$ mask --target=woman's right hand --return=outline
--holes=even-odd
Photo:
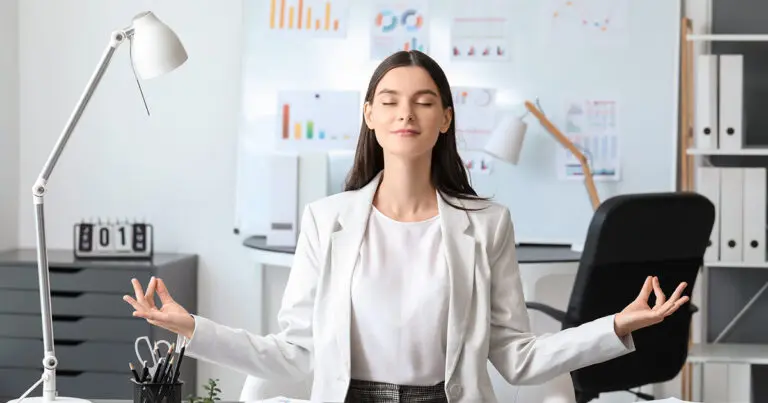
[[[187,310],[173,300],[166,287],[162,279],[152,277],[147,287],[145,294],[141,285],[137,279],[132,279],[132,283],[135,293],[135,299],[128,295],[123,296],[123,300],[130,304],[135,310],[132,316],[146,319],[151,324],[163,328],[187,338],[191,340],[195,327],[195,323],[194,319]],[[154,294],[156,290],[162,304],[160,308],[155,305]]]

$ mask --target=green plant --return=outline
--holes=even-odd
[[[208,384],[203,387],[207,392],[207,397],[196,397],[190,395],[189,399],[189,403],[213,403],[222,399],[218,396],[222,392],[218,385],[219,379],[209,379]]]

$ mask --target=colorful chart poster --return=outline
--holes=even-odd
[[[427,9],[428,2],[424,0],[414,0],[410,1],[380,4],[373,12],[370,36],[370,50],[371,58],[375,60],[381,60],[398,51],[415,49],[425,53],[429,53],[429,31]]]
[[[619,180],[620,168],[619,137],[617,102],[613,100],[583,100],[568,102],[564,126],[561,130],[565,136],[569,138],[586,157],[594,180]],[[567,149],[563,148],[558,155],[559,175],[560,179],[583,179],[583,172],[579,161]]]
[[[458,146],[463,149],[482,149],[494,129],[496,110],[496,90],[492,88],[466,87],[453,87],[452,90],[457,141]]]
[[[474,61],[505,61],[510,59],[512,43],[512,26],[504,11],[505,5],[501,0],[486,0],[482,2],[474,2],[467,0],[462,0],[455,5],[451,22],[451,58],[455,61],[463,60]]]
[[[548,31],[544,37],[550,44],[565,46],[581,45],[586,46],[617,46],[626,45],[628,37],[629,0],[541,0],[543,24],[539,25]]]
[[[360,93],[356,91],[281,91],[278,96],[277,149],[284,151],[326,151],[333,150],[354,149],[356,145],[361,123]]]
[[[267,16],[266,26],[269,33],[287,36],[310,37],[345,37],[347,33],[347,21],[349,14],[349,0],[260,0],[269,10],[263,15]]]

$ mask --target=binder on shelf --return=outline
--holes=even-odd
[[[719,149],[736,150],[742,149],[743,145],[743,55],[737,54],[735,55],[720,55],[719,58],[719,123],[719,140]]]
[[[720,214],[720,260],[728,262],[743,262],[743,208],[744,168],[736,167],[720,167]]]
[[[715,207],[715,219],[704,258],[704,262],[712,262],[720,260],[720,184],[720,168],[716,167],[697,167],[696,188],[699,193],[711,201]]]
[[[698,61],[696,65],[695,108],[695,118],[694,122],[695,138],[695,144],[698,149],[718,149],[718,55],[703,54],[698,56]]]
[[[269,213],[267,235],[267,244],[271,246],[296,246],[298,227],[297,213],[298,205],[298,171],[299,167],[297,154],[276,153],[269,156],[269,186],[265,195],[269,200]]]
[[[744,215],[743,224],[743,238],[744,242],[743,249],[743,257],[745,262],[756,263],[761,263],[766,262],[766,173],[766,168],[749,167],[744,169],[743,202],[743,211]]]

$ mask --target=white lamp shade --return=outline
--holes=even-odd
[[[132,41],[132,57],[137,74],[144,79],[150,79],[171,71],[182,65],[188,58],[187,53],[177,35],[151,12],[144,12],[133,18],[134,35]]]
[[[493,132],[490,137],[484,148],[485,152],[496,158],[511,164],[517,164],[523,144],[525,135],[527,129],[527,125],[520,117],[508,115],[503,118],[502,121]]]

